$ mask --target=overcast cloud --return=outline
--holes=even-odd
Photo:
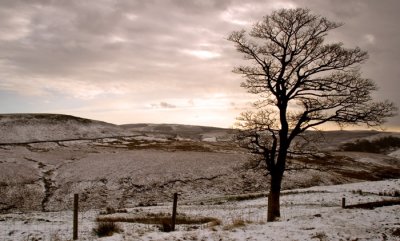
[[[343,27],[331,33],[329,40],[342,42],[349,47],[359,46],[369,52],[370,60],[362,66],[363,76],[374,79],[380,88],[376,95],[378,99],[388,98],[400,104],[399,85],[400,30],[397,25],[400,2],[393,0],[333,0],[329,1],[311,0],[290,1],[256,0],[245,1],[235,0],[100,0],[93,1],[53,0],[0,0],[0,98],[2,102],[0,113],[27,112],[46,112],[70,114],[115,123],[162,122],[209,125],[228,127],[232,125],[236,117],[253,98],[240,87],[241,78],[231,72],[233,66],[243,61],[240,56],[226,39],[231,31],[249,27],[265,15],[276,9],[294,7],[306,7],[333,20],[345,23]],[[400,126],[400,118],[396,117],[387,126]]]

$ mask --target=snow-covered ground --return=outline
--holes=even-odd
[[[185,141],[164,139],[160,141],[151,136],[143,136],[108,138],[89,141],[71,141],[35,143],[20,145],[0,145],[0,212],[37,210],[56,211],[68,208],[72,204],[66,200],[74,193],[82,193],[86,198],[85,207],[97,208],[111,206],[120,208],[134,206],[141,202],[148,203],[161,202],[175,191],[182,192],[182,199],[189,200],[194,196],[201,198],[217,195],[242,194],[267,190],[268,186],[263,170],[256,171],[242,167],[248,156],[233,146],[220,142]],[[353,182],[363,180],[376,180],[399,177],[400,163],[398,159],[384,155],[367,153],[337,152],[331,156],[322,156],[308,162],[316,168],[287,172],[283,184],[284,189]]]
[[[266,223],[266,198],[237,202],[248,194],[267,191],[269,185],[263,171],[257,171],[242,167],[249,156],[231,140],[235,131],[220,128],[163,124],[143,124],[119,126],[70,116],[39,114],[22,115],[0,115],[0,213],[0,241],[11,240],[35,241],[40,240],[62,241],[71,239],[72,227],[71,209],[73,193],[79,193],[81,198],[80,231],[81,240],[330,240],[400,240],[399,206],[383,207],[372,210],[340,209],[341,198],[346,197],[348,204],[381,200],[387,194],[399,192],[400,164],[398,150],[388,155],[337,151],[339,146],[349,140],[378,136],[380,132],[327,132],[325,142],[321,141],[321,149],[331,152],[307,160],[305,164],[309,169],[286,172],[283,184],[284,192],[282,199],[282,220],[274,223]],[[178,226],[178,231],[171,233],[160,233],[156,225],[119,223],[125,232],[101,239],[96,238],[92,232],[99,209],[107,207],[128,208],[128,215],[148,213],[170,213],[171,203],[166,203],[175,191],[181,193],[179,212],[192,216],[207,216],[222,220],[220,225]],[[392,180],[298,189],[293,188],[387,179]],[[158,204],[154,207],[142,207],[150,204]]]
[[[388,154],[389,156],[397,158],[400,158],[400,149],[398,149]]]
[[[81,140],[65,140],[19,144],[0,144],[0,212],[44,210],[49,211],[58,211],[71,207],[71,202],[66,201],[75,193],[82,193],[86,199],[84,207],[99,208],[110,206],[121,208],[131,207],[140,203],[156,203],[161,202],[175,191],[183,192],[181,199],[190,200],[194,194],[198,198],[218,195],[243,194],[267,190],[268,182],[264,176],[264,170],[257,171],[243,167],[249,156],[234,143],[220,140],[227,133],[220,129],[211,128],[201,135],[204,127],[197,127],[172,125],[171,130],[179,129],[179,135],[152,132],[148,133],[137,133],[131,136],[120,136]],[[322,155],[306,161],[310,169],[287,172],[283,184],[284,189],[353,182],[364,180],[377,180],[400,177],[400,162],[398,158],[379,154],[347,152],[333,152],[328,155]],[[161,125],[163,131],[167,131],[169,125]],[[65,127],[63,123],[58,123],[60,130]],[[158,130],[160,126],[155,125],[151,127]],[[68,121],[78,121],[70,117]],[[350,132],[344,134],[350,137]],[[81,132],[78,127],[77,134]],[[85,123],[91,123],[88,119]],[[81,125],[75,123],[76,127]]]
[[[347,205],[396,198],[379,195],[379,193],[392,193],[400,190],[400,179],[384,181],[365,182],[332,186],[324,186],[292,190],[283,192],[281,199],[281,221],[270,223],[265,222],[267,202],[266,198],[242,201],[228,201],[223,203],[210,205],[178,205],[178,213],[183,213],[189,216],[200,216],[213,217],[222,221],[219,225],[202,224],[197,226],[189,225],[177,225],[177,231],[168,233],[160,232],[157,225],[131,223],[118,223],[124,231],[111,237],[97,238],[92,231],[96,224],[95,219],[100,210],[84,211],[80,213],[79,240],[102,240],[106,241],[133,240],[222,240],[353,240],[400,240],[400,205],[379,207],[371,210],[363,209],[341,209],[341,199],[345,196]],[[46,212],[16,213],[0,215],[0,240],[70,240],[72,236],[72,212],[67,210],[62,212]],[[170,213],[171,203],[152,207],[129,208],[128,213],[119,215],[133,216],[145,213]]]
[[[134,135],[135,133],[127,130],[119,126],[108,123],[71,116],[55,114],[0,114],[0,132],[2,133],[0,136],[0,144],[13,143],[23,143],[49,141],[73,140],[82,139],[93,139],[106,137],[119,136]]]

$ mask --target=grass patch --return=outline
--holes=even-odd
[[[154,149],[169,151],[188,151],[209,152],[213,152],[213,148],[207,143],[202,142],[186,141],[172,141],[174,140],[161,141],[135,140],[131,140],[129,144],[127,144],[127,148],[131,150]]]
[[[322,190],[305,190],[307,191],[301,190],[285,190],[281,192],[281,196],[292,195],[303,194],[307,194],[324,193],[329,193],[328,191]]]
[[[123,231],[122,230],[118,224],[114,222],[110,221],[98,221],[97,223],[97,227],[94,228],[93,231],[98,237],[102,237],[111,236],[115,233],[119,233]]]
[[[253,193],[247,194],[229,195],[221,196],[210,198],[199,200],[195,202],[190,202],[191,204],[195,203],[198,205],[221,205],[225,204],[229,202],[243,201],[256,199],[266,197],[268,196],[268,194],[264,192],[262,193]]]
[[[312,239],[319,239],[317,240],[323,241],[328,240],[328,236],[324,233],[326,232],[318,232],[311,236]]]
[[[226,198],[227,201],[240,201],[251,200],[260,198],[267,197],[267,194],[265,193],[254,193],[250,194],[244,194],[240,195],[228,196]]]
[[[398,237],[400,237],[400,228],[396,228],[392,231],[392,235]]]
[[[342,151],[355,151],[359,152],[380,153],[384,153],[394,148],[396,148],[400,147],[400,138],[391,136],[387,136],[374,140],[370,141],[368,140],[358,140],[354,143],[346,143],[341,146]]]
[[[400,190],[396,190],[394,191],[387,191],[379,192],[378,195],[381,196],[387,196],[396,197],[400,197]]]
[[[230,224],[226,226],[224,226],[223,230],[232,230],[238,228],[240,228],[246,226],[246,221],[240,218],[236,219],[234,219],[231,224]]]
[[[352,205],[346,205],[345,209],[353,209],[357,208],[362,209],[373,209],[379,207],[396,205],[400,205],[400,199],[395,199],[397,200],[386,200],[374,202],[364,203]]]
[[[145,216],[101,216],[97,217],[97,222],[123,222],[134,223],[151,224],[162,225],[166,223],[171,223],[171,215],[164,213],[158,213],[156,214],[148,214]],[[192,217],[180,214],[178,214],[176,220],[176,224],[186,224],[190,225],[197,224],[204,224],[213,222],[220,223],[218,219],[211,217]]]
[[[118,213],[127,213],[127,210],[125,209],[117,209],[113,207],[106,207],[106,209],[105,210],[100,212],[101,215],[104,215]]]

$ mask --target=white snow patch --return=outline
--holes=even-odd
[[[215,137],[206,137],[202,139],[202,141],[209,142],[217,142],[217,138]]]
[[[175,139],[179,141],[192,141],[192,139],[179,136],[178,134],[177,137]]]
[[[388,155],[392,157],[399,158],[400,158],[400,149],[396,149],[398,150],[392,152],[389,154]]]
[[[133,138],[136,140],[146,141],[150,141],[165,142],[169,141],[165,138],[162,138],[154,136],[138,136]]]

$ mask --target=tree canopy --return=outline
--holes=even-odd
[[[270,193],[279,192],[288,152],[294,138],[308,130],[326,123],[336,123],[342,126],[364,124],[369,127],[379,126],[389,117],[395,115],[397,110],[394,104],[388,101],[373,101],[372,94],[378,88],[373,80],[361,77],[360,65],[368,59],[368,53],[358,48],[347,48],[341,43],[330,43],[325,41],[328,32],[343,25],[330,21],[324,17],[312,13],[307,9],[296,9],[283,9],[272,12],[254,25],[248,33],[244,30],[233,32],[228,39],[234,43],[237,49],[251,64],[235,67],[234,72],[243,75],[245,81],[241,84],[249,92],[258,95],[259,99],[254,105],[256,110],[242,113],[239,119],[239,126],[246,131],[247,146],[252,152],[260,155],[265,162],[267,169],[271,175],[271,186],[275,186],[275,190],[271,187]],[[271,216],[269,211],[269,221],[279,216],[279,207]]]

